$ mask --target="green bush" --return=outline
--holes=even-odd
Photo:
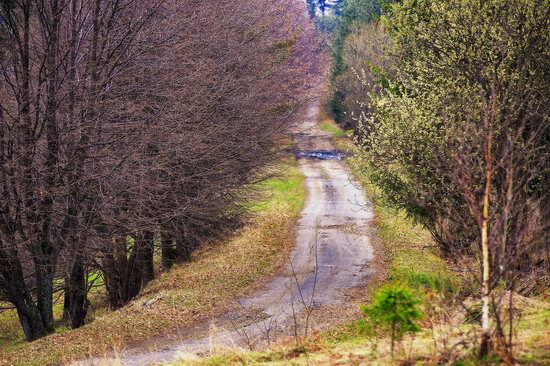
[[[363,99],[356,96],[367,94],[358,74],[366,67],[365,61],[371,59],[370,55],[365,55],[364,51],[370,52],[372,48],[364,47],[364,41],[373,41],[375,45],[385,46],[385,40],[372,39],[381,35],[386,36],[381,29],[376,29],[371,37],[372,27],[377,28],[378,20],[383,11],[394,0],[345,0],[342,4],[333,33],[331,49],[333,63],[331,76],[332,92],[328,102],[329,110],[337,123],[341,124],[344,129],[355,128],[356,124],[355,120],[363,109]],[[374,59],[380,54],[376,53]]]
[[[547,201],[550,183],[547,165],[550,150],[546,149],[550,137],[549,108],[550,61],[546,52],[550,43],[546,10],[550,5],[550,0],[540,1],[473,0],[454,2],[404,0],[393,4],[381,20],[390,38],[389,47],[382,49],[381,61],[388,56],[399,66],[390,71],[374,62],[380,70],[365,68],[371,75],[365,78],[377,81],[376,74],[388,75],[372,87],[367,86],[363,96],[352,96],[369,107],[358,126],[359,137],[370,180],[381,189],[385,203],[405,211],[408,215],[431,232],[444,256],[450,258],[474,254],[480,240],[478,199],[483,195],[486,178],[486,145],[491,147],[491,156],[496,163],[491,175],[490,224],[492,240],[515,241],[501,247],[521,248],[532,258],[544,258],[539,249],[548,241],[543,235],[535,235],[529,230],[529,239],[521,238],[524,225],[539,229],[548,219],[548,212],[537,203]],[[377,42],[364,42],[367,47],[363,55],[378,55]],[[495,254],[494,268],[500,268],[503,258]],[[374,39],[372,30],[360,38]],[[541,216],[526,215],[522,212],[541,212]],[[534,266],[527,260],[524,269],[531,270]],[[492,116],[490,127],[485,125],[488,116]]]
[[[420,301],[411,289],[400,284],[391,284],[383,287],[376,292],[372,305],[362,307],[363,313],[378,327],[382,328],[391,332],[391,351],[393,356],[395,343],[400,341],[405,334],[413,334],[421,330],[417,322],[423,316],[420,306]]]

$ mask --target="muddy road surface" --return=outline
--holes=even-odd
[[[373,251],[369,239],[369,221],[374,217],[361,188],[351,180],[344,162],[345,155],[335,150],[330,135],[322,131],[317,125],[318,102],[311,104],[303,124],[295,128],[294,133],[298,149],[297,155],[301,170],[305,176],[307,199],[298,224],[296,243],[285,269],[266,284],[265,288],[249,297],[238,300],[238,310],[181,333],[179,342],[175,344],[161,340],[146,348],[133,349],[122,352],[116,364],[129,365],[144,365],[171,362],[179,358],[208,354],[218,347],[259,347],[268,344],[282,335],[303,334],[310,332],[309,315],[316,310],[328,305],[343,303],[345,299],[345,290],[355,287],[368,280],[368,264],[373,258]],[[103,365],[113,363],[111,359],[92,359],[79,362],[78,365]]]

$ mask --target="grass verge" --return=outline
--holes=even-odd
[[[378,256],[383,258],[385,262],[378,268],[386,272],[384,282],[391,281],[405,282],[414,288],[419,289],[430,286],[435,275],[446,271],[446,263],[435,254],[429,233],[419,227],[414,225],[401,213],[381,205],[375,205],[375,232],[380,244]],[[368,338],[359,331],[355,322],[326,331],[305,349],[301,346],[297,347],[293,344],[280,345],[266,352],[250,352],[234,349],[226,349],[212,357],[203,359],[192,359],[180,361],[177,366],[244,365],[264,365],[341,364],[362,364],[367,354],[372,361],[371,349],[362,349]],[[350,138],[352,131],[343,131],[328,117],[321,116],[319,125],[322,130],[331,134],[335,147],[353,153],[355,148]],[[361,172],[362,167],[360,160],[353,157],[347,160],[349,167],[357,181],[362,184],[371,200],[375,200],[378,195],[376,187],[371,184]]]
[[[337,139],[351,136],[353,134],[353,130],[349,130],[345,131],[338,127],[332,120],[328,119],[327,119],[319,123],[319,128],[323,131],[329,133],[335,138]]]
[[[378,203],[380,193],[363,173],[364,168],[360,159],[355,156],[346,161],[356,180],[360,182],[375,205],[375,228],[385,264],[381,265],[386,272],[384,279],[380,284],[395,282],[403,283],[415,290],[429,309],[431,319],[425,319],[422,325],[426,330],[415,337],[404,339],[400,352],[395,359],[391,359],[389,335],[369,329],[363,329],[354,322],[321,334],[317,338],[306,341],[305,345],[281,344],[265,352],[248,352],[237,349],[226,349],[210,358],[181,360],[176,366],[253,365],[345,365],[436,364],[440,362],[455,365],[475,365],[480,364],[471,350],[475,343],[459,349],[460,357],[451,363],[441,359],[443,341],[456,342],[458,337],[476,340],[475,331],[479,325],[464,320],[464,311],[453,302],[453,294],[464,290],[465,286],[476,287],[440,257],[429,233],[421,227],[415,225],[401,212]],[[550,303],[548,299],[523,299],[517,302],[523,317],[517,328],[518,333],[517,356],[520,364],[537,365],[550,365]],[[348,134],[338,128],[330,118],[321,116],[319,125],[323,131],[331,133],[336,148],[354,153],[355,148]],[[459,325],[455,328],[446,325],[447,329],[431,325],[436,317],[448,311],[452,322]],[[437,296],[443,292],[448,296],[442,299]],[[499,364],[497,360],[486,364]]]
[[[83,357],[109,354],[114,350],[149,339],[158,335],[191,325],[221,313],[232,305],[236,299],[243,296],[260,284],[262,279],[274,274],[284,262],[294,241],[294,225],[306,199],[303,177],[295,161],[291,160],[282,177],[263,182],[258,191],[262,198],[255,204],[250,220],[228,240],[205,247],[195,254],[192,261],[163,274],[149,285],[140,297],[122,309],[94,316],[95,320],[82,328],[52,335],[31,343],[23,341],[15,313],[11,311],[0,312],[0,365],[43,365],[66,362]],[[59,316],[62,309],[59,304],[55,315]]]

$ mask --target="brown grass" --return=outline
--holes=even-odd
[[[188,264],[177,267],[168,273],[163,274],[146,288],[142,296],[122,309],[99,316],[91,323],[79,329],[53,335],[27,344],[16,337],[0,348],[0,365],[42,365],[68,361],[89,356],[110,354],[114,349],[141,342],[155,336],[189,326],[219,314],[234,304],[235,300],[260,285],[263,279],[275,273],[285,260],[294,240],[294,224],[303,205],[305,194],[302,176],[295,164],[287,170],[284,179],[274,179],[264,184],[265,200],[254,209],[255,213],[243,228],[239,230],[228,240],[208,246],[195,254],[193,260]],[[14,313],[5,312],[0,319],[0,324],[13,329]],[[142,306],[149,301],[150,306]]]
[[[207,359],[181,361],[177,366],[190,365],[196,366],[217,365],[377,365],[406,364],[403,360],[406,355],[399,353],[394,361],[390,356],[390,341],[382,335],[372,337],[359,334],[352,322],[346,327],[337,327],[326,333],[298,353],[291,347],[280,345],[264,352],[245,352],[235,349],[230,349]],[[386,272],[386,280],[404,282],[421,293],[432,292],[433,278],[449,277],[452,281],[467,281],[468,279],[451,270],[449,265],[439,257],[429,234],[420,227],[412,224],[402,213],[381,205],[375,205],[375,223],[380,242],[380,249],[385,257],[381,266]],[[531,365],[550,365],[550,304],[548,296],[534,299],[516,298],[515,306],[522,315],[522,319],[517,328],[516,354],[520,364]],[[437,364],[439,353],[434,348],[434,341],[430,332],[426,331],[418,335],[412,344],[410,357],[412,364]],[[320,123],[325,126],[324,130],[332,133],[335,145],[340,149],[353,151],[354,147],[350,139],[341,133],[334,133],[336,126],[328,116],[321,114]],[[474,324],[457,324],[451,335],[453,343],[463,338],[469,341],[477,339],[476,332],[479,327]],[[358,171],[362,168],[360,159],[348,159],[348,164],[371,198],[375,199],[378,194],[377,189]],[[469,348],[460,350],[461,365],[479,365],[475,355],[475,345],[470,344]],[[407,347],[411,346],[411,339],[406,339],[402,344]],[[461,309],[455,309],[458,314]]]

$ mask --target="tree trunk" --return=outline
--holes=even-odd
[[[140,234],[140,238],[136,239],[128,261],[128,269],[126,281],[127,295],[129,300],[137,296],[143,287],[154,278],[153,256],[154,250],[153,246],[154,236],[152,232],[148,231],[145,231]]]
[[[161,257],[162,255],[161,262],[162,268],[165,270],[169,270],[173,266],[175,262],[176,252],[174,245],[174,240],[170,238],[166,232],[161,232]]]
[[[25,336],[28,341],[32,341],[48,335],[48,331],[45,326],[42,316],[31,295],[25,283],[22,268],[18,262],[14,261],[11,264],[0,251],[0,261],[1,267],[5,268],[1,274],[6,288],[7,295],[9,300],[16,308],[17,314]]]
[[[35,258],[35,269],[36,287],[37,305],[39,310],[45,327],[48,332],[54,332],[53,301],[53,290],[54,272],[55,265],[50,262],[52,259],[52,254],[42,250],[39,250],[43,253],[38,254],[39,258]]]
[[[113,253],[109,253],[105,255],[102,267],[105,280],[105,284],[107,291],[107,295],[110,309],[115,310],[119,308],[123,305],[123,300],[121,295],[122,287],[122,279],[115,265],[115,261]]]
[[[31,242],[39,237],[39,230],[38,226],[41,218],[37,216],[35,208],[39,204],[36,200],[35,187],[35,169],[33,165],[33,157],[35,149],[35,138],[33,130],[32,112],[30,106],[32,102],[31,91],[31,58],[30,48],[31,38],[30,31],[32,2],[23,2],[22,7],[22,35],[23,39],[21,51],[21,75],[19,112],[20,126],[20,133],[22,145],[21,169],[22,179],[21,189],[23,206],[27,222],[30,223],[29,237]],[[14,256],[17,268],[13,270],[14,280],[11,297],[16,308],[27,339],[32,340],[45,336],[48,332],[48,328],[53,327],[53,312],[48,310],[48,305],[51,301],[47,294],[53,292],[53,277],[51,285],[48,284],[49,280],[45,266],[48,265],[39,257],[41,242],[31,244],[33,259],[35,265],[37,285],[38,306],[35,305],[25,284],[19,260]]]
[[[492,127],[493,122],[496,117],[496,97],[495,86],[493,86],[492,99],[492,107],[489,115],[485,119],[485,186],[483,198],[483,205],[481,235],[482,263],[482,326],[480,348],[480,357],[486,357],[490,351],[491,336],[490,311],[491,284],[490,283],[490,259],[489,226],[489,210],[492,181],[492,140],[493,136]]]
[[[482,329],[480,349],[480,356],[484,357],[488,355],[490,350],[490,342],[491,334],[489,313],[490,295],[490,262],[489,253],[488,230],[488,213],[489,203],[490,179],[490,172],[488,175],[484,197],[481,243],[482,251]]]
[[[80,251],[75,254],[71,267],[69,279],[69,314],[71,326],[74,329],[83,326],[85,323],[88,309],[87,290],[87,286],[86,275],[83,260],[83,256]]]
[[[143,278],[141,288],[145,287],[146,285],[154,279],[154,233],[151,231],[145,231],[142,233],[143,247]]]
[[[135,240],[134,245],[130,253],[128,263],[127,272],[124,281],[127,296],[128,300],[134,298],[139,292],[141,285],[141,275],[139,259],[140,255],[139,254],[141,243],[139,240]]]
[[[33,341],[46,336],[49,332],[45,327],[41,315],[29,294],[21,294],[11,298],[12,303],[15,305],[19,319],[21,325],[26,339],[29,341]]]
[[[126,238],[122,238],[115,243],[114,254],[114,261],[116,272],[117,277],[118,297],[118,306],[114,308],[122,307],[129,299],[128,292],[125,283],[126,277],[128,276],[129,268]]]
[[[129,272],[127,255],[126,240],[124,239],[116,239],[112,247],[108,248],[108,251],[105,255],[104,262],[102,263],[106,286],[108,294],[109,304],[111,309],[117,309],[123,306],[128,300],[127,276]]]
[[[177,239],[176,242],[176,259],[177,263],[182,263],[190,261],[191,259],[192,252],[194,248],[193,244],[188,240],[186,239]]]
[[[70,320],[70,316],[71,308],[70,302],[71,298],[70,293],[70,266],[66,266],[68,267],[65,269],[64,280],[64,298],[63,305],[64,303],[63,313],[63,319],[66,320]]]

